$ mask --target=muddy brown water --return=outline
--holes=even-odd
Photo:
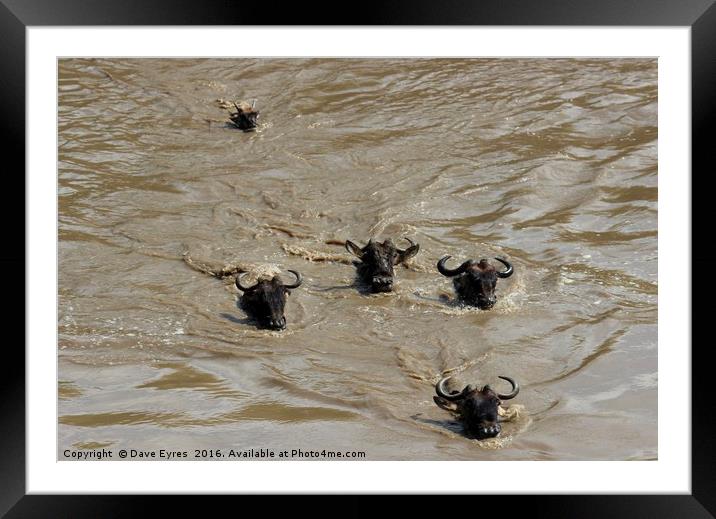
[[[194,453],[194,449],[360,450],[373,460],[495,460],[656,459],[657,449],[657,61],[652,59],[68,59],[59,61],[59,307],[59,460],[64,449],[172,449]],[[480,442],[463,438],[459,424],[432,402],[435,381],[448,372],[462,383],[501,385],[498,375],[512,376],[522,385],[499,440]],[[306,281],[288,297],[286,332],[257,330],[239,307],[231,277],[221,280],[190,266],[207,269],[268,267],[300,270]],[[364,244],[369,237],[416,240],[422,249],[408,266],[396,268],[397,288],[393,294],[365,295],[354,286],[355,270],[340,242],[349,239]],[[434,264],[444,254],[463,259],[502,256],[514,263],[516,275],[498,282],[498,304],[482,312],[455,304],[450,280],[438,274]],[[252,134],[230,128],[219,100],[257,100],[260,128]]]

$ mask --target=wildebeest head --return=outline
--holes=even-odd
[[[254,131],[257,125],[257,120],[259,116],[259,111],[254,109],[255,105],[255,99],[251,106],[246,103],[237,104],[233,103],[238,112],[234,113],[230,113],[229,116],[233,124],[243,131]]]
[[[419,244],[415,244],[412,240],[405,238],[412,245],[404,250],[398,249],[389,238],[382,243],[371,240],[365,247],[361,248],[351,241],[346,241],[345,246],[349,252],[358,257],[361,261],[353,261],[357,268],[359,277],[366,283],[370,285],[373,292],[389,292],[393,290],[394,266],[407,260],[419,252]]]
[[[446,255],[437,264],[438,271],[446,277],[453,277],[453,283],[459,298],[482,309],[490,309],[496,302],[496,283],[498,278],[506,278],[512,275],[514,270],[509,262],[500,258],[494,258],[508,268],[502,272],[498,271],[483,258],[478,261],[468,260],[455,269],[446,268],[445,263],[452,256]]]
[[[261,326],[276,330],[286,329],[286,322],[284,311],[286,298],[290,293],[290,289],[298,288],[302,282],[302,276],[297,271],[289,270],[296,277],[296,281],[290,285],[283,284],[278,275],[269,280],[267,279],[259,280],[254,286],[246,287],[241,285],[241,276],[236,278],[236,287],[243,292],[240,303],[244,310],[257,320]]]
[[[463,424],[468,435],[480,440],[497,436],[501,431],[501,426],[498,420],[498,407],[502,401],[514,398],[519,392],[519,385],[510,377],[500,376],[500,378],[509,382],[512,386],[512,391],[507,394],[496,393],[490,386],[486,385],[480,389],[472,385],[467,385],[461,392],[455,391],[447,393],[446,384],[450,377],[443,378],[436,384],[435,389],[438,396],[433,397],[436,404],[442,408],[457,414]]]

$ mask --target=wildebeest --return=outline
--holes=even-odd
[[[282,330],[286,328],[286,320],[284,314],[286,296],[290,294],[290,289],[298,288],[302,283],[302,275],[294,270],[287,270],[296,276],[296,281],[290,285],[283,284],[278,275],[274,276],[270,279],[259,280],[255,285],[248,287],[241,286],[241,276],[236,277],[235,285],[243,293],[240,299],[240,306],[263,327],[276,330]]]
[[[415,244],[412,240],[405,238],[411,246],[404,250],[398,249],[389,238],[381,243],[370,239],[367,245],[362,248],[350,241],[346,241],[345,246],[348,251],[361,260],[353,262],[357,269],[358,276],[365,284],[370,285],[372,292],[389,292],[393,290],[394,266],[404,262],[418,253],[420,244]]]
[[[449,393],[446,390],[446,383],[452,377],[444,377],[436,384],[435,389],[438,396],[433,397],[436,404],[442,408],[456,414],[464,426],[467,435],[480,440],[497,436],[501,431],[501,426],[498,420],[498,407],[502,401],[514,398],[519,392],[519,386],[512,378],[504,376],[498,376],[512,385],[512,391],[507,394],[496,393],[488,384],[481,389],[469,384],[461,392],[453,391]]]
[[[497,278],[506,278],[512,275],[514,270],[509,262],[500,258],[494,258],[508,268],[502,272],[498,271],[483,258],[478,261],[468,260],[455,269],[446,268],[445,263],[452,256],[446,255],[437,264],[438,272],[447,277],[453,277],[453,283],[459,299],[471,305],[476,306],[481,309],[488,309],[495,305],[497,299],[495,294]]]
[[[240,129],[244,131],[252,131],[256,129],[257,124],[257,120],[259,116],[259,111],[254,109],[256,101],[254,100],[251,106],[243,102],[239,104],[233,103],[238,112],[234,113],[230,113],[229,116],[233,124]]]

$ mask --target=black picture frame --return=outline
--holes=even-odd
[[[101,25],[244,25],[247,20],[268,25],[418,25],[463,26],[467,25],[558,26],[691,26],[692,120],[692,236],[709,236],[708,217],[697,198],[709,196],[702,183],[711,174],[709,130],[716,122],[714,99],[716,91],[716,7],[713,0],[544,0],[533,1],[509,0],[500,2],[443,0],[439,2],[424,0],[384,2],[365,1],[346,18],[319,5],[292,2],[280,7],[272,2],[139,0],[104,2],[89,0],[0,0],[0,82],[4,159],[15,157],[14,168],[5,170],[6,193],[26,192],[24,178],[16,173],[25,168],[25,30],[28,26]],[[510,508],[526,506],[536,517],[703,518],[716,515],[716,443],[711,436],[716,412],[714,390],[708,385],[710,366],[705,342],[692,348],[692,493],[688,495],[533,496],[513,497]],[[18,348],[6,348],[0,409],[0,513],[10,517],[96,517],[143,516],[151,507],[150,496],[128,496],[26,495],[25,408],[25,354]],[[53,275],[27,271],[25,264],[25,227],[5,225],[5,246],[0,251],[0,264],[10,273],[22,271],[27,275]],[[691,262],[692,272],[704,272],[714,264],[708,247],[692,241]],[[710,300],[692,301],[692,333],[703,327],[715,305]],[[353,496],[343,515],[363,516],[374,506],[368,498]],[[506,498],[485,496],[475,510],[482,515],[503,510]],[[20,293],[20,276],[12,275],[5,279],[6,294]],[[5,222],[16,221],[19,208],[4,204]],[[710,279],[700,280],[700,293],[709,293],[715,283]],[[165,496],[158,499],[184,506],[185,497]],[[403,511],[424,506],[421,499],[415,498]],[[26,305],[14,304],[9,311],[24,314]],[[452,497],[442,502],[452,507],[463,500]],[[683,391],[686,400],[687,388],[659,388],[663,391]],[[272,516],[279,512],[279,501],[272,500]],[[7,323],[18,322],[20,318],[8,315]],[[293,514],[302,507],[291,504]],[[693,189],[697,178],[702,189]],[[668,346],[690,348],[689,344]],[[14,181],[16,189],[6,187]]]

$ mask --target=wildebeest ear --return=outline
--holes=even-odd
[[[455,402],[451,402],[445,399],[438,396],[433,396],[434,402],[440,407],[448,411],[454,412],[457,411],[457,405]]]
[[[400,252],[395,263],[396,264],[404,262],[417,254],[419,250],[419,244],[415,244],[404,251]]]
[[[359,258],[362,258],[363,254],[363,252],[361,248],[349,240],[346,240],[345,246],[347,251],[351,253]]]

